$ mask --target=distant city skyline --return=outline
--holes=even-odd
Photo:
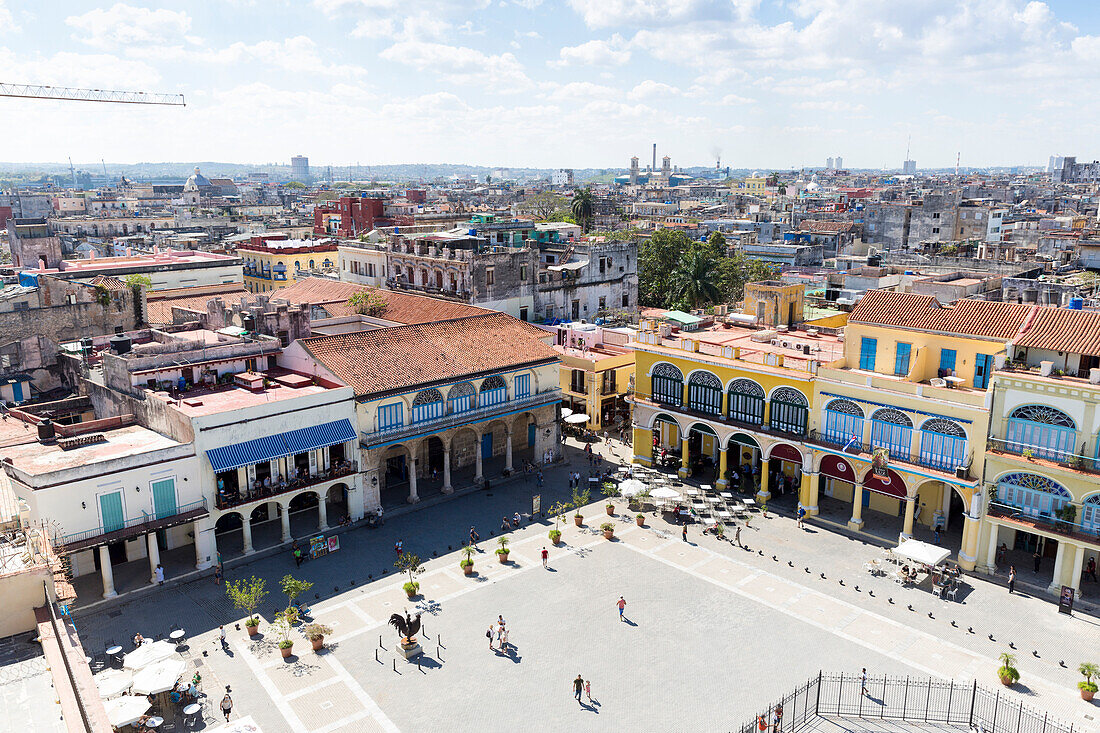
[[[647,164],[653,143],[678,166],[726,165],[744,169],[824,168],[830,156],[858,169],[901,169],[907,147],[919,170],[952,168],[961,152],[961,167],[1044,166],[1052,154],[1098,159],[1100,8],[1083,0],[922,0],[903,5],[885,0],[430,0],[402,4],[378,0],[313,0],[307,3],[201,2],[38,3],[0,0],[0,63],[5,81],[185,94],[187,107],[150,107],[0,98],[7,143],[0,157],[16,163],[101,159],[123,163],[208,159],[262,165],[306,154],[316,175],[326,166],[452,163],[492,167],[626,168],[633,154]]]

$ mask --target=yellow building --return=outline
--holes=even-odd
[[[735,184],[736,189],[743,192],[762,195],[765,193],[766,183],[766,178],[758,176],[750,176]]]
[[[328,269],[336,266],[338,259],[338,248],[334,242],[318,242],[310,240],[288,240],[284,234],[274,235],[257,235],[248,242],[239,244],[237,250],[243,261],[245,287],[252,292],[268,292],[287,287],[297,281],[300,273],[315,269]]]
[[[599,432],[618,423],[618,414],[629,409],[626,399],[633,387],[634,367],[634,355],[630,349],[604,342],[602,330],[577,330],[561,326],[555,349],[561,354],[560,385],[563,395],[563,404],[576,413],[588,415],[590,419],[583,427]]]
[[[791,325],[804,321],[804,308],[805,286],[799,283],[789,284],[778,281],[761,281],[745,284],[743,314],[755,317],[757,325],[772,327],[780,325]]]

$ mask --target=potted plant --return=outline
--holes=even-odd
[[[645,520],[644,514],[640,513],[636,513],[636,520],[637,526],[642,527],[644,526],[644,518]]]
[[[476,550],[472,545],[467,544],[462,548],[465,558],[460,561],[460,567],[463,569],[464,575],[468,576],[472,574],[474,563],[472,559],[472,556]]]
[[[312,643],[312,647],[314,651],[318,651],[322,649],[324,645],[324,636],[332,634],[332,629],[326,625],[314,622],[306,625],[303,629],[303,633]]]
[[[650,492],[649,488],[647,487],[631,496],[629,500],[629,506],[636,511],[642,509],[642,506],[645,500],[649,498]]]
[[[1035,452],[1032,448],[1025,448],[1021,454],[1024,458],[1030,461],[1034,460]]]
[[[718,522],[715,527],[715,534],[718,539],[724,539],[725,529],[724,524]]]
[[[291,622],[286,610],[278,612],[275,619],[279,637],[278,645],[281,655],[284,659],[290,657],[292,653],[293,642],[290,638],[290,630]]]
[[[1018,671],[1015,667],[1016,659],[1015,655],[1007,652],[1000,654],[999,658],[1003,665],[997,671],[999,679],[1004,686],[1011,686],[1019,680],[1020,675]]]
[[[615,503],[609,500],[621,495],[616,485],[612,482],[604,482],[602,485],[602,492],[605,497],[609,499],[605,507],[608,516],[613,516],[615,511]]]
[[[1093,677],[1100,677],[1100,665],[1089,662],[1082,662],[1078,669],[1080,674],[1084,676],[1085,680],[1077,684],[1080,691],[1081,698],[1086,701],[1092,701],[1094,696],[1098,689],[1097,683],[1093,681]]]
[[[305,581],[296,579],[288,573],[281,579],[280,584],[283,592],[288,598],[288,617],[290,625],[296,623],[301,615],[299,607],[294,604],[295,599],[310,590],[313,586],[312,582]]]
[[[581,527],[583,522],[583,516],[580,510],[590,501],[590,489],[577,487],[573,490],[572,501],[572,506],[575,507],[574,520],[577,527]]]
[[[419,592],[419,583],[415,582],[414,577],[424,571],[421,567],[421,560],[417,555],[403,551],[398,557],[394,564],[400,571],[408,573],[409,580],[403,585],[403,589],[410,600],[414,598]]]
[[[507,547],[509,540],[506,535],[502,535],[498,540],[499,548],[495,551],[501,564],[506,564],[508,560],[509,551]]]
[[[610,522],[604,522],[600,528],[603,532],[605,539],[611,540],[614,536],[614,525]]]
[[[559,526],[565,513],[570,509],[571,505],[558,501],[549,510],[550,514],[554,520],[554,525],[549,532],[548,535],[554,545],[560,544],[561,534]]]
[[[255,636],[258,632],[258,628],[260,620],[255,613],[256,608],[260,605],[268,593],[265,589],[266,580],[253,576],[251,578],[234,581],[226,581],[226,593],[235,608],[246,611],[248,615],[245,624],[249,636]]]

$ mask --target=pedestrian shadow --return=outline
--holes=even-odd
[[[882,706],[884,705],[884,700],[877,698],[870,694],[867,694],[866,697],[868,701],[877,705]]]
[[[544,569],[549,572],[553,572],[554,573],[558,572],[554,567],[548,566]]]
[[[622,618],[624,622],[628,625],[632,627],[638,627],[638,624],[630,619],[630,618],[623,616]]]
[[[595,705],[586,703],[582,701],[578,701],[580,705],[583,710],[597,714],[600,712]]]
[[[507,650],[495,649],[495,651],[497,656],[506,658],[516,664],[521,662],[522,658],[518,653],[518,649],[509,643]]]
[[[419,667],[422,669],[438,669],[442,667],[441,662],[425,654],[422,654],[418,656],[419,662]]]

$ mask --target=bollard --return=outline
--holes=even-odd
[[[442,657],[441,655],[440,648],[437,644],[437,657],[439,657],[440,661],[442,661]]]
[[[417,657],[417,661],[418,671],[421,671],[421,657],[419,654]]]
[[[376,662],[379,662],[380,664],[380,661],[378,657],[378,651],[377,649],[373,650],[375,651]]]
[[[447,648],[441,644],[441,636],[439,635],[437,635],[437,645],[443,648]]]
[[[384,648],[382,641],[382,635],[379,635],[379,648],[385,649]]]
[[[396,667],[396,658],[394,658],[393,661],[393,671],[397,672]]]

